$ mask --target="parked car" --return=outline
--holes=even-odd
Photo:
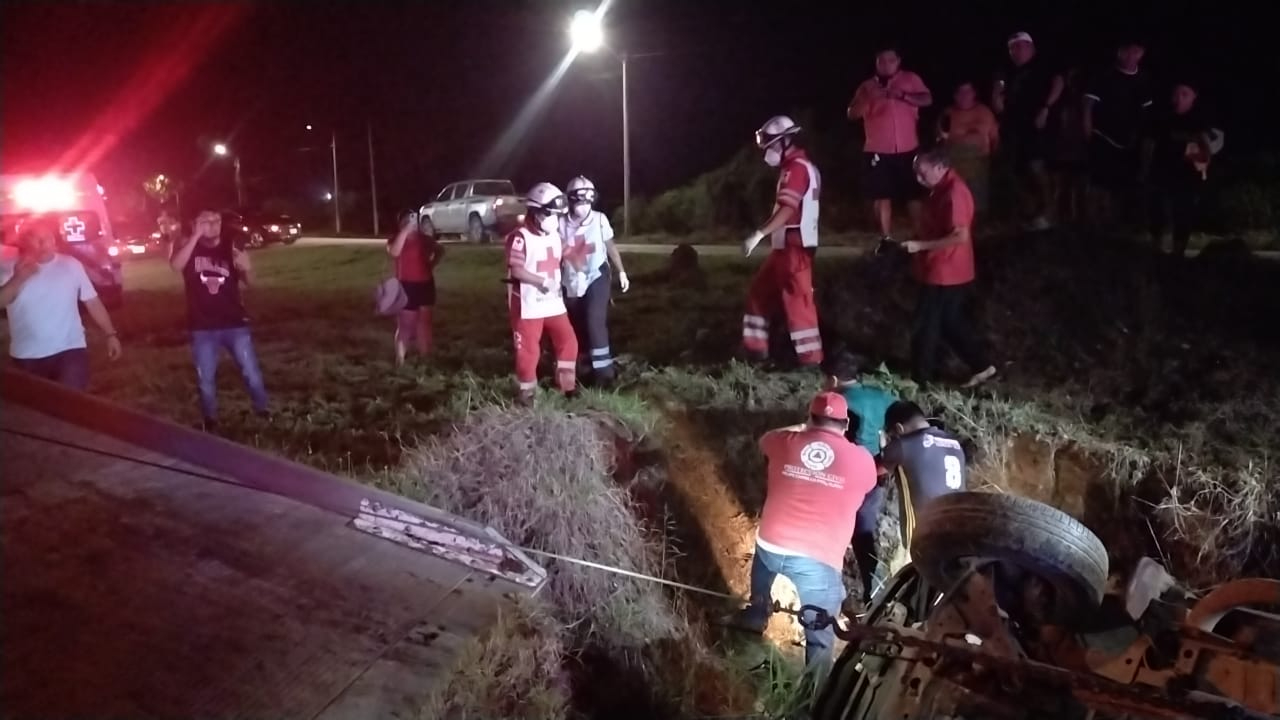
[[[508,180],[465,180],[450,184],[439,192],[435,199],[421,206],[419,214],[430,218],[437,233],[441,235],[457,235],[472,243],[487,242],[493,234],[502,235],[524,220],[526,206],[522,199],[516,195],[513,183]]]
[[[159,230],[117,219],[112,221],[112,225],[115,232],[115,242],[107,248],[107,252],[110,257],[121,259],[143,257],[151,257],[162,256],[166,254],[166,247],[162,234]]]
[[[234,211],[226,211],[223,218],[224,229],[243,234],[243,245],[252,248],[260,248],[273,243],[291,245],[301,237],[302,227],[299,222],[285,215],[275,215],[256,213],[242,213]]]

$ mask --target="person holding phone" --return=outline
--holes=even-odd
[[[893,45],[885,45],[875,55],[875,75],[859,85],[847,111],[849,120],[862,120],[865,132],[863,181],[865,193],[871,199],[882,241],[892,241],[892,203],[905,201],[914,223],[918,217],[920,190],[915,182],[912,163],[919,146],[917,126],[919,110],[932,104],[932,94],[920,76],[901,67],[901,57]]]
[[[399,231],[387,242],[387,254],[394,259],[396,276],[405,292],[408,302],[398,316],[394,339],[396,368],[404,364],[409,344],[413,343],[422,356],[428,355],[432,348],[432,330],[433,310],[436,299],[436,289],[434,281],[434,268],[444,256],[444,248],[436,239],[433,225],[429,217],[419,217],[416,212],[408,211],[401,214]]]
[[[183,276],[203,427],[209,432],[217,428],[216,373],[220,350],[225,349],[232,357],[239,369],[250,396],[254,413],[263,418],[268,415],[268,399],[262,374],[249,330],[249,319],[241,300],[241,285],[252,286],[255,278],[248,252],[235,246],[231,238],[222,232],[222,215],[207,208],[198,214],[188,237],[177,241],[171,248],[170,267]]]

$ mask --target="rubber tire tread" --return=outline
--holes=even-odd
[[[928,504],[917,519],[910,552],[913,563],[928,583],[940,588],[949,588],[960,578],[956,561],[968,557],[986,557],[997,558],[1036,575],[1056,588],[1057,601],[1053,613],[1055,619],[1065,622],[1099,606],[1106,589],[1109,571],[1109,560],[1106,548],[1099,538],[1079,521],[1059,509],[1031,499],[1011,494],[968,491],[939,496]]]

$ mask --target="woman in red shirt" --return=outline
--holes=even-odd
[[[388,241],[387,252],[394,259],[397,279],[401,282],[408,299],[406,307],[399,313],[395,335],[395,360],[397,368],[404,364],[409,342],[416,341],[416,349],[424,356],[430,353],[432,345],[432,317],[436,294],[433,271],[444,255],[444,249],[435,237],[430,218],[424,217],[419,220],[416,212],[409,211],[401,214],[399,232]]]

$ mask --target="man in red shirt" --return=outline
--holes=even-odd
[[[907,241],[903,246],[912,256],[913,276],[922,286],[913,324],[912,347],[913,379],[922,384],[933,380],[937,364],[939,345],[944,342],[969,366],[971,375],[964,387],[972,387],[992,379],[997,369],[989,363],[982,343],[966,319],[966,309],[975,275],[972,235],[974,204],[972,194],[962,179],[950,166],[945,149],[936,149],[919,155],[913,164],[917,181],[929,190],[922,219],[920,240]]]
[[[743,318],[743,346],[749,358],[762,359],[768,356],[770,320],[780,306],[785,315],[792,342],[799,364],[816,368],[824,358],[812,281],[812,261],[818,245],[820,173],[798,142],[799,127],[787,116],[774,116],[756,132],[757,146],[764,151],[765,163],[781,169],[773,213],[765,224],[743,242],[744,254],[748,256],[763,239],[770,238],[772,251],[752,281]]]
[[[866,496],[876,485],[876,466],[870,453],[844,437],[848,426],[848,405],[839,392],[820,392],[810,404],[808,424],[773,430],[761,437],[759,445],[768,462],[767,494],[760,521],[751,573],[751,603],[737,619],[740,627],[762,632],[772,611],[771,589],[776,576],[782,574],[795,584],[801,605],[816,605],[836,617],[846,593],[842,572],[845,551],[854,531],[857,512]],[[807,668],[821,675],[828,671],[832,662],[833,628],[819,630],[805,629]]]
[[[901,69],[901,57],[892,46],[879,50],[875,60],[876,71],[874,76],[860,84],[846,112],[850,120],[863,120],[865,134],[863,180],[866,193],[872,201],[882,240],[891,240],[892,202],[907,202],[913,219],[918,212],[918,190],[912,174],[912,160],[919,145],[917,130],[919,109],[932,104],[931,92],[917,74]]]

